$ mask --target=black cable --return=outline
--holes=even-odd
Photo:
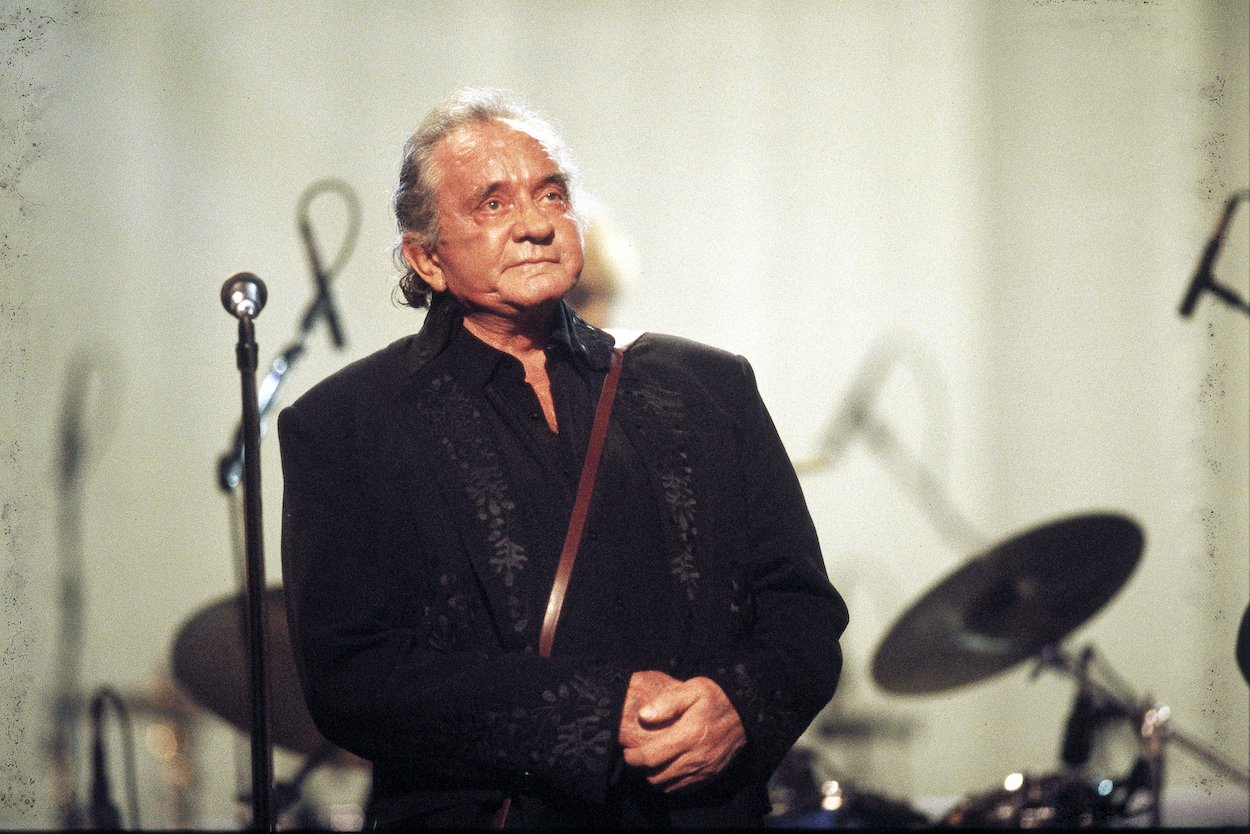
[[[342,199],[347,209],[347,227],[343,240],[335,257],[324,269],[327,278],[333,278],[343,268],[351,254],[361,227],[361,209],[358,197],[350,185],[344,181],[336,178],[329,178],[313,183],[297,201],[297,214],[299,223],[308,223],[308,210],[312,202],[319,196],[325,193],[337,193]]]
[[[110,687],[101,687],[92,699],[93,718],[99,718],[102,714],[102,708],[105,703],[111,704],[122,729],[123,754],[129,822],[131,828],[138,830],[142,828],[139,808],[137,770],[137,761],[134,738],[134,730],[130,715],[123,699]]]

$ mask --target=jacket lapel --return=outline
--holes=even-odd
[[[627,351],[614,416],[646,465],[665,528],[669,571],[674,599],[684,606],[685,630],[682,656],[688,657],[698,641],[706,615],[706,578],[699,528],[703,520],[698,478],[700,449],[689,427],[693,424],[687,404],[680,393],[641,379],[632,373]]]
[[[457,528],[461,543],[484,594],[502,647],[505,651],[535,650],[535,619],[528,591],[533,580],[527,576],[531,560],[523,540],[525,528],[516,502],[518,497],[490,437],[481,431],[482,421],[473,402],[449,375],[438,375],[420,381],[402,403],[418,455],[428,462],[420,469],[431,474]],[[446,565],[444,570],[464,570],[456,565]]]
[[[450,512],[465,553],[483,593],[503,651],[536,651],[537,625],[528,591],[530,556],[524,543],[524,526],[516,501],[518,497],[489,435],[483,432],[483,422],[473,401],[450,375],[438,373],[428,364],[445,348],[462,316],[454,303],[435,301],[420,332],[413,337],[403,361],[404,371],[396,393],[411,441],[403,446],[412,451],[414,471],[429,473],[421,486],[437,489]],[[440,567],[444,572],[463,573],[464,565],[452,564]]]

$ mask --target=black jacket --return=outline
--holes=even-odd
[[[506,789],[533,798],[548,812],[610,824],[620,790],[649,791],[622,768],[616,734],[631,669],[607,657],[561,656],[559,635],[551,659],[537,657],[539,619],[519,609],[512,574],[525,566],[514,517],[524,511],[525,485],[511,483],[490,442],[474,429],[472,406],[452,378],[429,370],[460,320],[454,303],[431,309],[422,330],[354,363],[316,385],[279,416],[284,479],[282,558],[294,652],[311,714],[326,738],[375,763],[373,807],[382,823],[453,807],[478,806],[484,823]],[[630,443],[644,464],[662,517],[673,588],[685,625],[669,672],[682,679],[705,674],[721,686],[738,711],[749,741],[733,765],[709,785],[680,796],[644,798],[669,815],[660,825],[748,825],[766,813],[765,782],[782,757],[834,692],[842,661],[837,640],[848,622],[845,605],[826,577],[817,537],[795,476],[745,359],[685,340],[647,333],[627,351],[608,443]],[[605,367],[613,339],[562,310],[569,337],[595,369]],[[559,632],[595,625],[565,618]]]

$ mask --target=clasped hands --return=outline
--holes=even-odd
[[[703,782],[721,772],[745,744],[745,733],[737,712],[721,688],[709,678],[698,677],[682,682],[660,671],[641,671],[632,674],[626,695],[618,737],[627,764],[640,770],[650,784],[669,793]]]

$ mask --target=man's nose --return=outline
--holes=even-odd
[[[539,206],[533,199],[521,199],[514,230],[515,237],[519,240],[527,240],[543,241],[552,237],[554,230],[554,226],[551,219]]]

